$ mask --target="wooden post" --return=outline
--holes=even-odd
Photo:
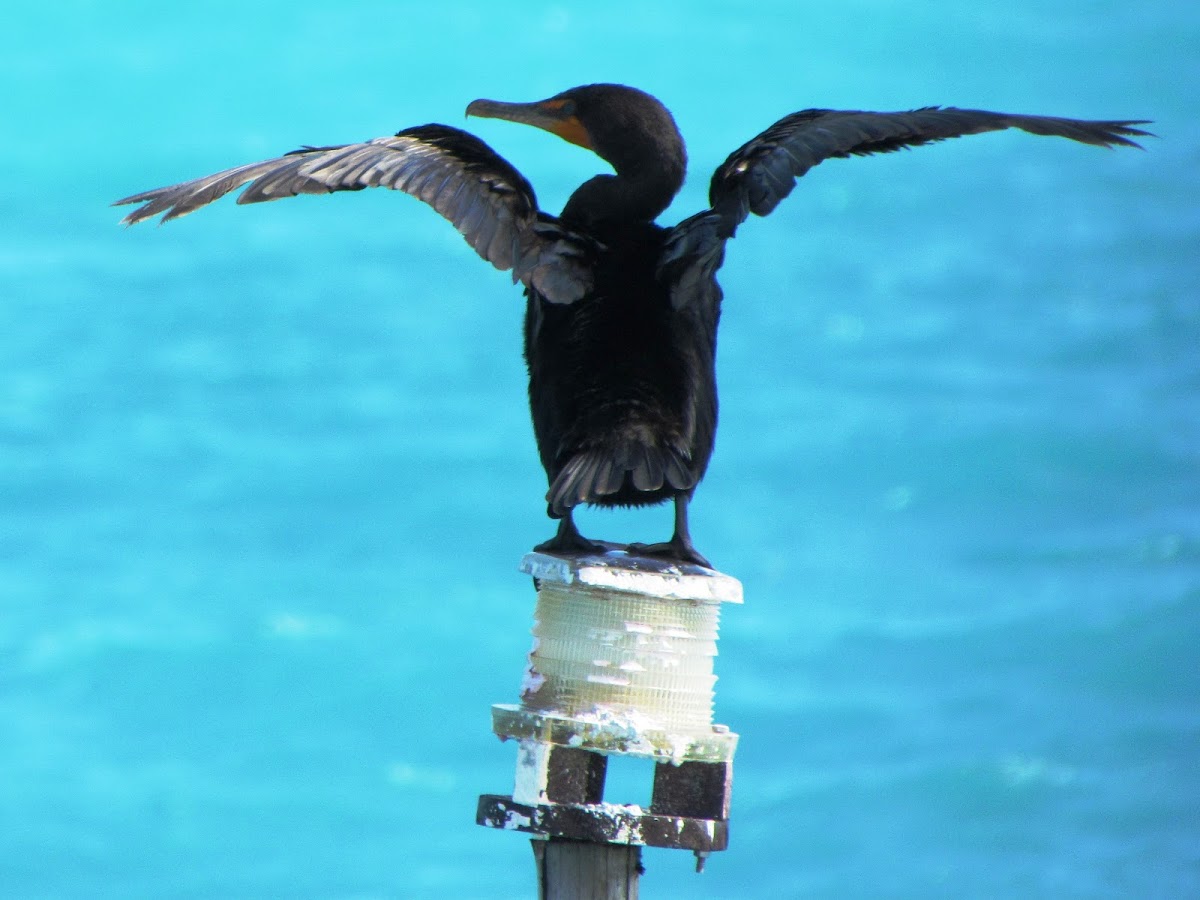
[[[539,889],[538,900],[637,900],[639,893],[639,877],[643,870],[641,864],[641,846],[602,844],[554,838],[531,840],[537,868]]]
[[[699,872],[711,853],[727,847],[732,779],[732,760],[738,737],[725,726],[712,724],[713,669],[720,604],[742,602],[741,585],[734,579],[703,567],[613,553],[571,559],[533,552],[524,558],[521,570],[533,576],[538,595],[534,635],[519,705],[496,704],[493,708],[493,731],[503,739],[520,742],[513,794],[480,796],[477,824],[532,834],[541,900],[629,900],[638,896],[642,845],[693,851]],[[637,756],[656,761],[650,808],[603,800],[609,755]]]

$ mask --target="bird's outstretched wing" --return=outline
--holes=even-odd
[[[709,198],[711,207],[680,222],[669,232],[659,262],[658,277],[668,288],[676,309],[696,300],[702,305],[719,295],[712,277],[723,261],[724,245],[750,213],[765,217],[792,191],[798,178],[825,159],[888,152],[970,134],[1014,128],[1038,135],[1057,136],[1104,147],[1123,146],[1140,147],[1131,138],[1150,134],[1133,126],[1147,123],[1143,120],[1089,121],[1055,117],[1017,115],[967,109],[932,107],[893,113],[808,109],[788,115],[732,153],[711,177]]]
[[[162,222],[187,214],[245,185],[237,203],[256,203],[299,195],[361,190],[370,187],[385,187],[405,192],[429,204],[456,227],[479,255],[500,269],[512,269],[514,282],[519,280],[555,303],[571,303],[590,291],[592,283],[588,258],[591,249],[588,240],[565,229],[552,217],[539,213],[533,188],[519,172],[482,141],[465,131],[441,125],[426,125],[403,130],[396,135],[343,146],[306,147],[275,159],[248,164],[168,187],[143,192],[117,201],[114,205],[143,204],[123,218],[130,225],[162,213]]]
[[[1133,126],[1147,123],[1143,120],[1090,121],[1055,117],[1018,115],[968,109],[930,107],[901,112],[876,112],[811,109],[790,114],[732,153],[714,174],[710,184],[710,204],[723,220],[723,229],[730,237],[750,213],[765,217],[791,192],[797,179],[823,160],[893,151],[966,135],[1015,128],[1037,135],[1056,136],[1105,147],[1117,145],[1139,147],[1131,138],[1150,134]]]

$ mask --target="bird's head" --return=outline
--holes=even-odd
[[[545,100],[528,103],[512,103],[481,99],[473,101],[466,109],[467,116],[496,118],[535,126],[592,151],[613,166],[618,178],[637,185],[657,207],[651,218],[667,206],[682,185],[686,164],[686,152],[683,140],[671,114],[655,97],[634,88],[612,84],[594,84],[569,89]]]

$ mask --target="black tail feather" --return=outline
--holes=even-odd
[[[638,492],[651,493],[668,488],[673,492],[691,490],[698,478],[692,473],[689,460],[682,451],[670,446],[649,446],[633,441],[625,441],[615,446],[594,447],[578,452],[565,463],[552,481],[546,497],[551,515],[560,517],[579,504],[595,502],[618,493],[629,486]]]

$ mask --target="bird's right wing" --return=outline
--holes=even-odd
[[[513,277],[554,303],[571,303],[591,291],[590,240],[564,228],[555,218],[539,213],[534,192],[528,181],[485,143],[467,132],[442,125],[427,125],[404,130],[393,136],[334,147],[307,147],[277,158],[244,165],[183,183],[139,193],[118,201],[113,205],[142,204],[122,220],[130,225],[162,213],[162,222],[190,213],[248,184],[236,201],[240,204],[263,202],[303,194],[316,194],[384,187],[405,192],[429,204],[461,232],[470,245],[497,268],[513,270]]]
[[[730,237],[750,213],[765,217],[791,192],[797,179],[825,159],[889,152],[961,136],[1015,128],[1037,135],[1056,136],[1107,148],[1115,145],[1140,146],[1128,138],[1149,134],[1132,126],[1146,123],[1142,120],[1091,121],[1057,117],[1010,114],[950,107],[929,107],[903,112],[879,112],[808,109],[788,115],[731,154],[714,174],[710,184],[710,204],[722,216],[724,228]]]
[[[889,152],[955,137],[1012,128],[1039,135],[1058,136],[1097,146],[1140,146],[1129,138],[1149,134],[1132,126],[1145,123],[1140,120],[1090,121],[1055,117],[1018,115],[968,109],[930,107],[902,112],[877,112],[810,109],[788,115],[732,153],[712,176],[709,197],[711,208],[682,221],[669,232],[659,263],[659,280],[666,285],[677,309],[697,298],[708,304],[717,295],[713,275],[723,260],[724,243],[751,214],[766,216],[792,191],[798,178],[825,159]]]
[[[667,288],[673,309],[679,310],[690,303],[702,309],[714,309],[720,300],[720,289],[714,277],[724,261],[725,243],[729,235],[724,232],[724,221],[721,215],[710,209],[694,215],[680,222],[669,231],[658,259],[656,278]]]

